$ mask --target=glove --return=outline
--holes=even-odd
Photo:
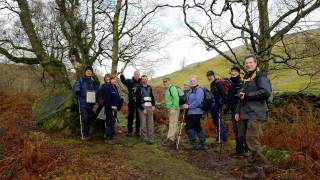
[[[97,102],[93,107],[92,111],[95,113],[97,112],[99,106]]]
[[[224,106],[222,109],[223,113],[226,114],[228,113],[229,109],[229,107],[228,106]]]

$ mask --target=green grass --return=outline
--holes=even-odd
[[[191,75],[197,75],[200,81],[200,85],[205,86],[210,85],[206,78],[206,72],[209,70],[213,70],[218,77],[228,77],[229,71],[232,64],[219,55],[215,57],[202,62],[192,64],[188,66],[183,69],[164,76],[165,77],[170,77],[174,85],[182,86],[184,81],[190,78]],[[298,76],[295,70],[285,69],[281,69],[283,70],[271,71],[269,73],[269,77],[272,81],[274,92],[297,92],[305,88],[309,82],[310,78],[307,76]],[[308,70],[312,69],[316,70],[320,63],[320,57],[308,58],[298,62],[298,65]],[[302,37],[298,35],[292,35],[285,40],[300,44],[296,47],[291,47],[291,50],[294,54],[302,50],[301,46],[306,46],[309,44],[304,41]],[[311,87],[305,91],[307,93],[320,94],[320,77],[315,76],[312,81]],[[310,33],[315,34],[313,41],[318,40],[320,41],[320,29],[310,31]],[[243,47],[237,47],[236,53],[239,57],[243,57],[246,53]],[[160,86],[162,85],[161,81],[163,77],[160,77],[153,80],[152,83],[153,86]],[[283,52],[283,48],[279,43],[272,51],[279,53]],[[280,66],[271,64],[271,67]],[[318,49],[314,49],[315,52],[319,51]]]

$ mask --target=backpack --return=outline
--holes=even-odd
[[[274,98],[273,94],[273,90],[271,82],[271,80],[267,77],[270,87],[271,94],[270,95],[267,99],[266,101],[268,104],[273,103],[273,98]],[[257,86],[258,83],[258,78],[255,78],[255,82]]]
[[[231,82],[232,83],[230,79],[228,78],[221,78],[219,81],[222,85],[224,89],[225,94],[228,94],[229,90],[231,86]]]
[[[179,105],[182,105],[186,103],[186,99],[184,91],[179,87],[178,86],[174,86],[177,90],[178,91],[179,101]],[[170,96],[172,96],[171,89],[172,86],[170,86],[169,90]]]
[[[215,105],[215,99],[213,94],[209,89],[205,88],[200,88],[203,90],[204,94],[204,98],[201,104],[201,109],[205,111],[210,111]]]

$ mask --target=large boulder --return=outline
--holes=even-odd
[[[76,110],[77,109],[70,91],[65,91],[63,92],[56,92],[43,97],[36,102],[35,103],[32,108],[33,120],[37,122],[38,125],[50,131],[58,132],[62,132],[68,134],[75,133],[78,128],[79,124],[79,119],[78,114]]]

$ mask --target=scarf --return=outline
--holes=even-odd
[[[246,83],[255,79],[257,75],[257,70],[253,70],[255,71],[249,72],[244,76],[243,81],[245,83]]]

